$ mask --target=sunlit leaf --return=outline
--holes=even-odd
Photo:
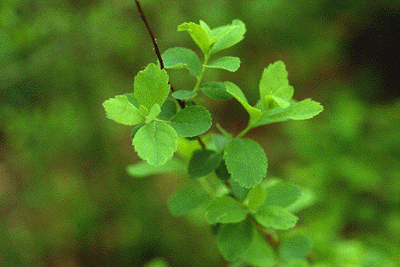
[[[144,121],[145,117],[140,114],[139,109],[135,107],[132,103],[130,103],[126,95],[117,95],[116,97],[105,101],[103,105],[108,117],[118,123],[131,126],[138,124]]]
[[[264,188],[260,185],[262,184],[258,184],[250,190],[247,196],[247,206],[249,210],[254,211],[261,206],[264,202],[266,197],[266,193]]]
[[[135,76],[134,83],[134,93],[137,100],[139,104],[145,106],[149,110],[154,106],[152,105],[157,104],[161,107],[168,95],[170,90],[170,85],[168,84],[169,78],[167,73],[165,70],[161,70],[160,67],[152,63],[147,66],[145,70],[141,71]]]
[[[132,142],[138,154],[141,158],[145,160],[151,165],[159,166],[165,164],[173,155],[177,148],[177,133],[172,127],[167,124],[158,122],[152,122],[140,128],[136,134]]]
[[[183,100],[191,98],[196,96],[197,94],[198,93],[186,90],[178,90],[180,91],[176,91],[171,95],[176,99],[178,99]]]
[[[199,25],[192,22],[188,23],[184,23],[178,26],[178,31],[186,31],[189,33],[193,40],[198,46],[202,51],[204,54],[208,54],[209,52],[210,41],[209,36],[205,29],[204,29]]]
[[[185,167],[183,163],[177,160],[171,159],[172,160],[168,160],[165,164],[158,166],[154,166],[145,161],[142,161],[138,163],[131,165],[127,166],[126,171],[127,169],[128,174],[135,177],[145,177],[147,176],[161,174],[185,169]]]
[[[227,57],[222,57],[206,65],[202,65],[209,68],[214,68],[227,70],[231,72],[233,72],[237,71],[240,66],[240,59],[236,57],[226,56]]]
[[[212,35],[216,40],[211,49],[211,54],[213,54],[225,49],[226,49],[236,44],[242,40],[246,31],[245,25],[241,20],[235,19],[237,20],[233,20],[231,25],[223,26],[218,28],[212,29]]]

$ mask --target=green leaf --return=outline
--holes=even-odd
[[[161,111],[158,117],[163,120],[170,120],[177,112],[177,108],[176,103],[174,100],[170,99],[166,99],[166,100],[162,106],[161,107]]]
[[[157,258],[153,259],[145,264],[144,267],[169,267],[169,266],[166,260],[162,258]]]
[[[247,196],[247,206],[249,210],[254,211],[258,208],[264,203],[266,196],[266,194],[265,189],[260,185],[262,184],[258,184],[250,190]]]
[[[231,176],[227,169],[226,165],[224,160],[222,160],[220,164],[215,171],[217,177],[223,181],[227,181],[229,180]]]
[[[236,198],[242,201],[245,200],[246,197],[250,189],[244,187],[240,185],[237,181],[231,179],[230,184],[232,192]]]
[[[203,84],[200,88],[204,94],[211,98],[211,99],[218,100],[230,100],[233,96],[229,93],[226,90],[226,85],[222,82],[209,82],[204,84]]]
[[[118,123],[131,126],[138,124],[144,121],[145,119],[140,113],[138,109],[133,104],[129,102],[127,95],[117,95],[116,97],[105,101],[103,105],[108,117]]]
[[[261,182],[266,175],[267,171],[267,159],[264,150],[255,141],[248,139],[232,139],[228,144],[225,150],[224,157],[228,170],[232,174],[232,179],[237,181],[241,185],[247,188],[253,187]]]
[[[137,125],[133,128],[131,133],[130,137],[132,140],[140,128],[144,126],[146,124],[143,122]]]
[[[284,239],[281,244],[279,248],[279,256],[283,259],[295,259],[299,260],[301,259],[305,259],[312,249],[312,247],[310,239],[302,235],[296,235],[289,238]]]
[[[209,54],[213,54],[225,49],[226,49],[236,44],[242,40],[246,31],[245,25],[241,20],[235,19],[237,20],[233,20],[231,25],[223,26],[212,30],[212,35],[216,40],[211,49],[211,53]]]
[[[276,96],[286,100],[288,100],[292,98],[294,92],[293,87],[289,86],[288,76],[288,72],[286,70],[285,64],[281,61],[277,61],[264,69],[261,80],[259,85],[260,97],[262,100],[266,95]]]
[[[132,144],[135,146],[135,150],[141,158],[145,160],[151,165],[157,166],[165,164],[167,160],[169,160],[177,149],[177,141],[178,139],[176,131],[170,126],[167,124],[159,122],[152,122],[140,128],[133,139]]]
[[[253,233],[253,229],[251,223],[247,220],[237,223],[231,223],[223,225],[218,234],[218,247],[220,251],[226,260],[231,261],[235,260],[245,253],[245,252],[250,246],[252,241]]]
[[[291,100],[291,103],[289,107],[285,109],[283,108],[277,108],[270,111],[258,122],[256,126],[258,126],[272,123],[277,122],[285,121],[290,119],[295,120],[302,120],[309,119],[317,115],[323,111],[323,106],[319,103],[310,99],[305,99],[305,100],[298,102]]]
[[[181,162],[177,160],[172,159],[167,161],[164,165],[158,166],[154,166],[145,161],[142,161],[138,163],[131,165],[127,166],[126,169],[128,173],[129,174],[134,177],[148,177],[146,176],[161,174],[185,169],[185,165]]]
[[[135,107],[139,109],[140,105],[137,100],[134,93],[127,93],[129,94],[125,94],[125,97],[126,95],[130,103],[132,103]]]
[[[158,104],[154,104],[154,105],[149,112],[145,121],[146,123],[150,123],[152,121],[160,114],[161,110],[160,106]]]
[[[270,206],[265,206],[258,209],[254,216],[257,222],[267,228],[271,228],[277,230],[285,230],[295,227],[298,217],[294,215],[286,209],[280,207]]]
[[[191,98],[196,96],[197,94],[198,93],[186,90],[178,90],[180,91],[176,91],[171,95],[176,99],[178,99],[183,100]]]
[[[181,216],[198,207],[204,203],[208,201],[209,197],[206,191],[201,187],[188,187],[177,193],[171,197],[168,203],[168,207],[171,213],[176,216]]]
[[[167,73],[164,69],[162,70],[155,64],[152,63],[147,66],[145,70],[139,72],[136,76],[134,80],[134,93],[138,103],[150,110],[153,106],[155,104],[162,106],[168,95],[170,90],[170,85],[168,84],[169,78]]]
[[[223,69],[233,72],[237,71],[240,66],[240,59],[237,57],[225,56],[227,57],[222,57],[214,61],[209,64],[205,65],[202,66],[206,67],[211,68]]]
[[[162,55],[162,58],[164,63],[164,67],[167,69],[187,68],[194,77],[199,76],[201,68],[201,64],[199,59],[196,53],[192,50],[185,48],[177,47],[166,50]]]
[[[188,165],[188,173],[191,179],[202,177],[214,171],[219,165],[222,159],[222,158],[221,154],[214,152],[216,151],[211,150],[207,150],[203,149],[204,150],[198,150],[194,151]]]
[[[270,267],[275,266],[275,258],[274,249],[270,246],[268,242],[265,241],[258,231],[254,230],[252,243],[249,248],[241,257],[246,263],[256,266],[261,267]]]
[[[250,124],[259,118],[260,118],[261,114],[261,110],[258,109],[251,106],[248,102],[245,96],[239,87],[238,87],[233,83],[229,82],[225,82],[227,92],[237,99],[250,115]]]
[[[189,33],[193,40],[195,42],[205,55],[208,55],[209,52],[210,42],[209,36],[207,32],[199,25],[192,22],[188,23],[184,23],[178,26],[178,31],[186,31]]]
[[[247,217],[247,213],[244,207],[238,202],[231,197],[226,196],[215,198],[208,204],[205,215],[208,223],[210,224],[221,223],[235,223],[243,221]]]
[[[299,187],[293,184],[289,183],[279,183],[281,184],[276,184],[270,187],[266,188],[266,195],[264,203],[264,206],[275,206],[284,208],[288,207],[292,204],[298,200],[301,195],[301,191]]]
[[[171,120],[170,126],[174,128],[178,135],[186,137],[191,137],[196,136],[203,133],[208,130],[211,126],[212,122],[210,113],[203,107],[197,106],[189,106],[184,109],[180,110]]]
[[[199,23],[202,28],[206,31],[210,38],[211,34],[211,30],[207,23],[201,20],[200,19]]]

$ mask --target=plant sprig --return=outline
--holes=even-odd
[[[233,46],[242,40],[246,31],[244,23],[239,20],[233,20],[231,24],[211,29],[203,20],[198,24],[192,22],[179,25],[177,31],[187,31],[204,56],[202,61],[195,52],[187,48],[178,47],[169,49],[161,54],[158,49],[157,43],[138,1],[136,0],[139,12],[151,36],[159,62],[159,66],[151,63],[134,77],[134,92],[120,95],[105,101],[103,105],[108,117],[118,123],[130,126],[135,126],[132,132],[132,143],[138,154],[144,161],[127,167],[131,175],[139,177],[180,170],[186,170],[190,179],[198,180],[201,186],[193,186],[185,188],[171,197],[168,205],[172,215],[181,216],[200,206],[205,206],[205,219],[215,230],[219,250],[227,261],[241,261],[259,266],[272,266],[279,260],[288,264],[292,262],[306,262],[307,248],[301,255],[295,252],[302,248],[310,246],[307,238],[295,233],[277,241],[277,231],[292,229],[299,218],[292,213],[292,206],[307,206],[303,191],[295,185],[288,183],[275,182],[266,178],[268,165],[267,157],[263,149],[256,141],[243,137],[249,130],[262,125],[289,120],[302,120],[312,118],[324,109],[319,103],[309,99],[298,102],[292,99],[294,89],[289,84],[287,71],[282,61],[275,62],[264,69],[259,85],[260,98],[254,107],[249,104],[244,93],[238,86],[231,82],[214,81],[203,83],[203,79],[207,71],[214,69],[221,69],[233,72],[237,71],[240,65],[240,58],[230,56],[216,57],[217,53]],[[196,100],[201,96],[200,92],[211,99],[225,101],[235,98],[250,115],[249,123],[235,138],[217,123],[217,127],[222,134],[210,133],[204,135],[204,143],[199,136],[207,132],[212,125],[211,114],[203,107],[196,104]],[[173,90],[166,69],[186,69],[197,79],[192,90]],[[199,140],[200,146],[196,145],[188,139]],[[184,157],[173,158],[176,151]],[[270,238],[267,233],[271,233],[275,238]],[[178,111],[176,103],[181,107]],[[278,255],[286,255],[285,259]],[[287,255],[295,255],[287,259]]]

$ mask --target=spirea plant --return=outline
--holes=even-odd
[[[258,90],[260,98],[255,106],[250,105],[241,89],[231,81],[219,81],[203,82],[204,75],[215,68],[233,72],[238,70],[241,61],[238,57],[228,56],[218,57],[218,52],[229,48],[241,41],[246,31],[245,24],[236,18],[231,24],[211,29],[203,20],[198,24],[192,22],[179,25],[178,30],[189,34],[203,54],[199,57],[197,53],[187,48],[180,47],[170,48],[160,55],[158,64],[151,63],[143,70],[139,71],[134,80],[133,93],[118,95],[104,102],[103,106],[109,119],[128,126],[134,126],[131,136],[133,147],[143,161],[127,167],[127,171],[134,176],[143,176],[185,170],[188,179],[194,179],[199,181],[198,185],[185,188],[171,197],[168,203],[169,209],[174,216],[181,216],[201,206],[205,207],[205,219],[216,236],[216,242],[221,253],[226,260],[258,266],[290,266],[295,263],[299,266],[307,266],[307,256],[311,250],[310,241],[302,234],[285,231],[294,228],[299,218],[292,211],[298,210],[305,196],[297,185],[266,178],[268,165],[267,157],[262,147],[254,140],[244,137],[249,130],[267,124],[289,120],[303,120],[312,118],[324,109],[320,104],[310,99],[299,101],[292,99],[294,88],[289,85],[288,76],[284,63],[280,61],[270,64],[263,70]],[[208,98],[221,101],[238,101],[250,115],[249,122],[239,134],[233,136],[217,124],[218,132],[207,132],[213,124],[210,112],[199,104]],[[192,90],[177,90],[172,86],[166,69],[185,69],[197,79]],[[157,52],[157,44],[138,2],[136,0],[141,15],[151,35]]]

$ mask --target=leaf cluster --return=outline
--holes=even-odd
[[[297,244],[303,247],[309,246],[295,240],[303,238],[296,235],[294,241],[287,241],[277,255],[274,246],[263,239],[263,229],[274,232],[294,228],[298,219],[291,211],[291,206],[303,200],[301,189],[290,183],[269,183],[265,179],[267,174],[268,162],[263,148],[256,142],[247,138],[242,138],[250,129],[266,124],[288,120],[299,120],[308,119],[320,113],[323,109],[319,103],[308,99],[298,102],[292,99],[294,89],[289,84],[287,71],[282,61],[275,62],[264,69],[259,85],[260,99],[254,107],[249,104],[242,90],[232,82],[214,81],[203,83],[203,77],[207,71],[215,68],[235,72],[240,67],[240,59],[232,56],[215,57],[215,54],[236,44],[242,40],[246,31],[244,23],[239,20],[233,20],[231,24],[212,29],[203,21],[198,24],[192,22],[179,25],[177,31],[187,31],[202,53],[202,59],[192,50],[180,47],[168,49],[162,55],[165,69],[187,69],[196,80],[193,90],[181,90],[170,93],[171,89],[167,71],[154,64],[150,64],[136,75],[134,82],[134,92],[109,99],[103,103],[107,116],[116,122],[131,126],[135,126],[132,133],[132,143],[139,156],[146,161],[128,167],[128,172],[134,176],[144,176],[178,170],[186,170],[190,179],[199,180],[201,186],[193,186],[185,188],[171,197],[168,205],[172,215],[181,216],[201,206],[205,206],[205,218],[215,231],[219,249],[224,257],[230,261],[240,260],[260,266],[274,266],[277,257],[284,255],[285,260],[304,260],[308,252],[299,256]],[[178,157],[172,158],[179,144],[190,142],[186,139],[199,139],[212,125],[210,112],[195,103],[200,96],[200,92],[205,96],[215,100],[226,101],[235,98],[250,115],[249,123],[243,131],[234,137],[217,124],[221,134],[207,134],[201,149],[189,149],[189,156],[186,160]],[[177,104],[178,100],[185,103],[178,111]],[[211,184],[209,179],[214,179],[219,182]]]

